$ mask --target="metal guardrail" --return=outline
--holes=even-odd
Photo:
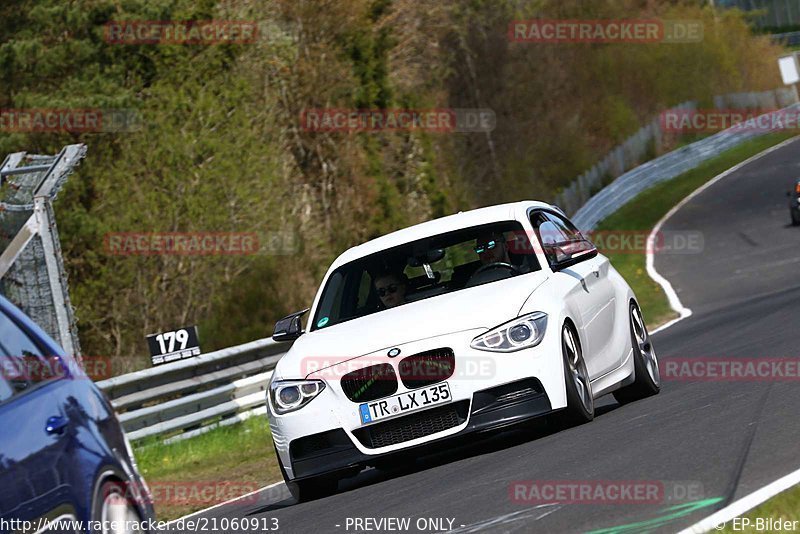
[[[636,169],[649,159],[651,154],[659,154],[663,152],[662,148],[664,135],[661,117],[673,112],[681,113],[698,108],[698,103],[694,101],[687,101],[675,107],[665,110],[622,143],[613,149],[603,158],[569,184],[555,196],[554,202],[568,214],[575,214],[596,194],[604,187],[627,172]],[[731,109],[776,110],[792,105],[798,101],[796,93],[792,88],[783,87],[773,90],[757,92],[729,93],[713,97],[714,107],[721,110]]]
[[[581,230],[588,231],[594,229],[598,223],[641,193],[659,183],[672,179],[729,149],[749,140],[780,129],[752,129],[733,127],[671,152],[645,163],[622,175],[595,195],[572,216],[572,220]],[[765,115],[776,116],[787,111],[800,109],[800,104],[796,104]]]
[[[133,441],[159,436],[175,440],[200,434],[218,426],[240,421],[252,416],[265,413],[266,388],[274,368],[280,358],[290,347],[291,343],[277,343],[269,338],[256,341],[144,370],[115,377],[99,382],[98,386],[111,401],[129,438]]]
[[[661,152],[663,135],[660,117],[655,117],[622,143],[610,151],[605,157],[579,176],[555,196],[555,203],[567,213],[575,213],[595,194],[601,190],[610,181],[633,169],[649,158],[649,154]],[[674,112],[679,113],[696,109],[697,103],[693,101],[687,101],[665,111],[664,113]]]
[[[786,46],[796,46],[800,44],[800,32],[794,31],[796,32],[790,32],[778,34],[772,34],[770,37],[776,42],[782,44]]]

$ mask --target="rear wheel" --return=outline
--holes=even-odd
[[[562,412],[556,415],[556,422],[570,426],[582,424],[594,419],[594,404],[590,381],[577,334],[571,324],[567,323],[562,328],[562,353],[564,361],[565,381],[567,400],[567,408]]]
[[[336,492],[338,488],[338,477],[334,475],[325,475],[299,480],[290,480],[284,468],[276,449],[275,451],[278,464],[285,483],[291,495],[298,503],[310,501],[330,495]]]
[[[800,209],[791,209],[790,211],[791,215],[792,225],[796,226],[800,226]]]
[[[660,391],[660,385],[661,381],[657,357],[653,347],[638,305],[632,301],[629,308],[630,324],[633,353],[635,379],[633,383],[614,392],[615,399],[622,404],[630,402],[656,394]]]

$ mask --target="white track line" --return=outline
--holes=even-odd
[[[795,485],[800,484],[800,469],[799,469],[745,496],[722,509],[683,530],[678,534],[696,534],[708,532],[756,507],[771,498]],[[799,139],[800,137],[793,137],[751,157],[720,174],[694,191],[675,206],[657,222],[648,237],[648,243],[656,243],[655,237],[665,222],[682,207],[699,194],[717,182],[748,164]],[[678,313],[679,317],[655,329],[652,334],[666,329],[691,315],[693,311],[683,306],[670,282],[658,273],[654,266],[654,254],[649,246],[649,251],[646,258],[646,266],[648,275],[661,286],[668,298],[671,307]]]
[[[800,483],[800,469],[795,471],[740,499],[680,532],[679,534],[698,534],[708,532],[741,515],[782,492]]]
[[[741,168],[781,148],[798,139],[798,137],[793,137],[753,156],[718,175],[698,188],[682,200],[671,209],[658,221],[649,234],[647,244],[657,243],[656,237],[660,231],[664,223],[682,207],[706,189]],[[655,254],[652,246],[648,246],[648,251],[646,257],[646,269],[649,276],[662,287],[673,310],[679,314],[678,318],[674,319],[652,331],[652,335],[666,329],[680,321],[692,315],[691,309],[684,307],[670,282],[658,273],[654,265]]]

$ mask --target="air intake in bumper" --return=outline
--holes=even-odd
[[[353,434],[366,448],[379,448],[389,446],[427,436],[453,428],[463,424],[466,420],[469,408],[469,401],[460,401],[439,407],[433,408],[355,430]]]

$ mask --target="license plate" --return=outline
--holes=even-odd
[[[449,386],[446,382],[403,393],[384,399],[360,404],[359,409],[362,424],[366,424],[416,411],[428,407],[446,403],[452,401]]]

